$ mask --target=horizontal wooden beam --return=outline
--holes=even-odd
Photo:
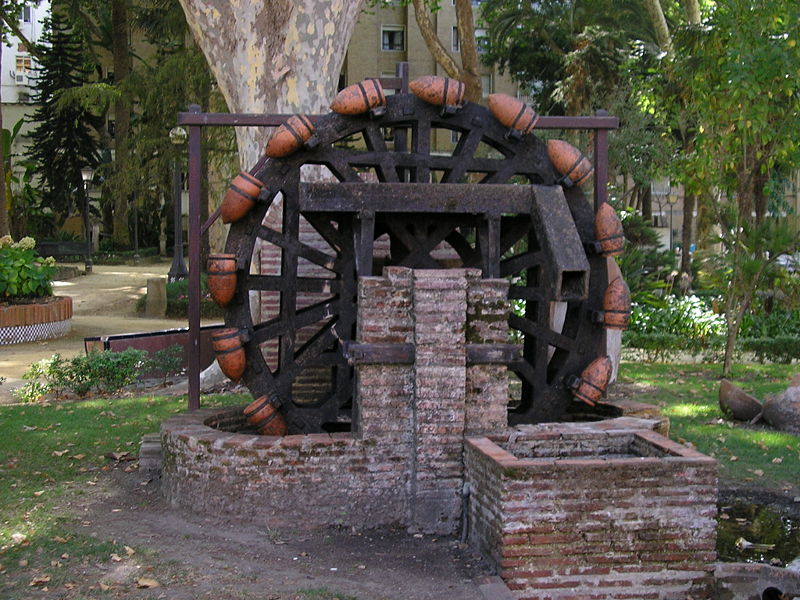
[[[393,343],[372,343],[344,342],[344,354],[349,364],[413,364],[415,357],[415,347],[413,344]]]
[[[415,359],[415,345],[406,343],[372,343],[344,342],[344,354],[349,364],[412,364]],[[522,359],[522,345],[509,344],[466,344],[466,364],[509,364]]]
[[[523,346],[512,344],[466,344],[466,356],[467,364],[508,364],[513,362],[522,358]]]
[[[500,215],[509,213],[522,214],[531,213],[533,196],[539,186],[508,184],[449,184],[445,185],[433,183],[306,183],[300,185],[300,211],[328,212],[423,213]]]

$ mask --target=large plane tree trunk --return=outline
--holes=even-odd
[[[260,113],[314,113],[327,112],[329,103],[335,94],[340,70],[363,0],[273,0],[269,2],[252,2],[232,3],[227,0],[180,0],[192,32],[208,61],[231,112]],[[262,154],[269,132],[258,128],[236,128],[241,168],[250,169]]]

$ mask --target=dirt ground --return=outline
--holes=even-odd
[[[135,307],[137,298],[146,292],[147,278],[166,276],[170,266],[169,262],[162,263],[137,266],[111,266],[95,265],[91,274],[54,282],[54,294],[73,297],[73,315],[71,332],[64,337],[23,344],[0,346],[0,376],[7,379],[0,387],[0,403],[16,401],[10,391],[22,384],[22,376],[32,363],[58,353],[67,358],[84,352],[83,337],[150,331],[187,326],[186,320],[162,319],[147,319],[136,316]]]
[[[297,592],[321,588],[365,600],[426,600],[431,599],[484,600],[473,578],[487,573],[484,564],[451,537],[413,536],[403,530],[390,528],[362,531],[331,529],[308,531],[289,526],[281,530],[266,530],[248,525],[170,509],[162,500],[157,481],[118,469],[109,473],[89,495],[75,497],[68,508],[76,517],[76,530],[135,548],[137,553],[118,562],[108,561],[88,566],[84,572],[71,574],[80,579],[106,585],[109,597],[126,599],[165,598],[172,600],[219,599],[287,600],[307,597]],[[144,576],[157,580],[162,586],[151,590],[136,589],[133,579]]]

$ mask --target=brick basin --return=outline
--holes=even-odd
[[[469,508],[469,541],[497,570],[517,599],[662,599],[711,598],[716,540],[717,462],[651,431],[595,428],[586,425],[563,423],[520,427],[503,434],[468,440],[465,446],[465,478],[471,489]]]
[[[163,421],[161,428],[162,457],[162,492],[173,507],[181,507],[201,513],[223,515],[242,519],[256,527],[290,526],[309,529],[336,524],[344,526],[371,527],[400,523],[406,511],[407,457],[408,443],[398,439],[388,440],[378,446],[374,439],[359,439],[351,433],[325,433],[279,437],[254,435],[247,430],[241,407],[192,410]]]

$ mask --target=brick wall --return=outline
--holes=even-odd
[[[715,556],[717,479],[715,461],[650,431],[592,431],[586,427],[562,424],[543,427],[526,426],[502,435],[468,440],[465,450],[466,479],[471,489],[469,514],[471,543],[494,565],[518,599],[636,598],[678,599],[710,597]]]
[[[469,421],[469,432],[498,433],[506,429],[507,388],[504,365],[466,366],[466,347],[468,331],[473,343],[504,340],[507,282],[481,279],[475,270],[417,271],[391,266],[384,277],[366,277],[359,280],[358,342],[416,344],[414,364],[358,364],[356,372],[358,386],[353,432],[279,437],[257,436],[235,432],[244,425],[240,409],[200,411],[174,417],[162,423],[163,489],[171,504],[208,512],[236,515],[260,525],[301,524],[307,526],[338,524],[369,527],[398,522],[420,532],[453,533],[460,525],[463,477],[463,449]]]

